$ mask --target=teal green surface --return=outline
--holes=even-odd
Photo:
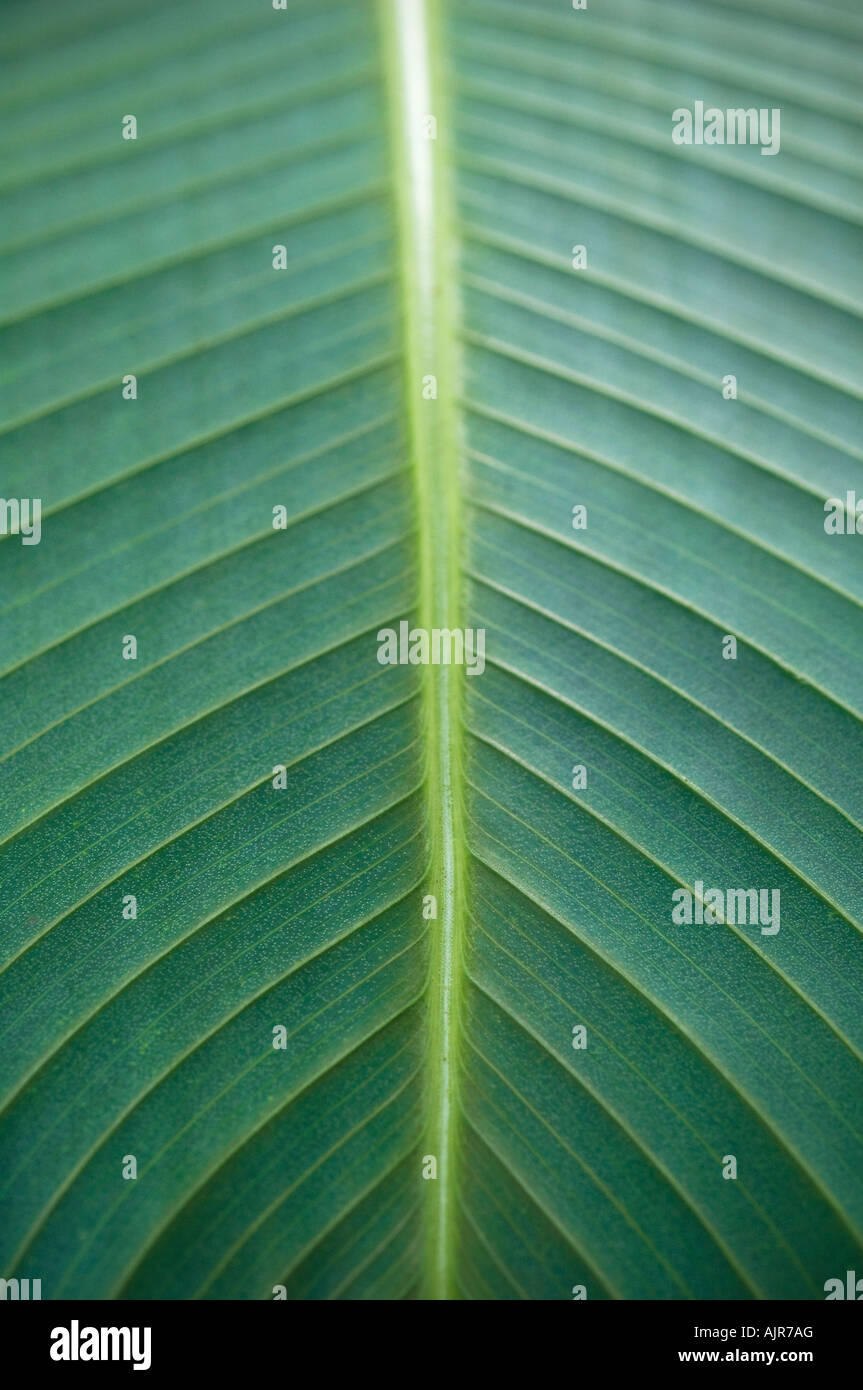
[[[824,498],[863,492],[863,20],[854,4],[617,0],[576,13],[562,0],[428,0],[437,46],[435,159],[454,212],[431,229],[451,260],[454,315],[437,326],[457,370],[454,505],[461,531],[445,561],[458,572],[459,607],[436,608],[410,393],[412,256],[398,216],[406,170],[398,155],[404,82],[387,39],[396,0],[290,0],[285,13],[253,0],[154,0],[145,6],[6,2],[0,39],[0,494],[43,498],[42,543],[0,540],[0,1276],[42,1278],[44,1298],[263,1299],[475,1299],[647,1299],[824,1298],[824,1283],[863,1261],[863,776],[863,537],[824,534]],[[442,882],[434,671],[378,665],[376,631],[422,613],[486,631],[487,670],[459,687],[454,821],[461,885],[451,927],[459,1005],[444,1037],[435,1028],[442,918],[425,920],[422,899]],[[670,111],[692,103],[782,108],[782,152],[672,145]],[[781,890],[781,928],[674,925],[672,891],[696,883]],[[439,1266],[429,1236],[436,1198],[421,1175],[444,1085],[454,1118]],[[124,114],[137,115],[138,141],[119,138]],[[121,398],[125,374],[138,376],[138,400]],[[273,245],[286,245],[288,270],[273,271]]]

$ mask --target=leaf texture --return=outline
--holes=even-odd
[[[41,27],[13,33],[5,266],[3,495],[42,493],[44,536],[38,548],[3,542],[3,1018],[3,1264],[42,1276],[46,1297],[269,1297],[279,1282],[295,1297],[389,1297],[417,1280],[417,1192],[405,1166],[418,1141],[421,1107],[423,931],[410,895],[423,871],[422,760],[415,672],[386,672],[375,660],[374,631],[410,607],[414,589],[411,493],[403,424],[399,325],[379,38],[368,6],[296,4],[288,17],[233,3],[192,3],[125,18],[115,7],[84,6],[47,54]],[[120,117],[137,114],[139,141],[120,140]],[[119,377],[137,375],[138,399],[122,399]],[[288,272],[273,271],[273,244],[286,246]],[[137,1181],[121,1180],[124,1156],[137,1157]],[[137,661],[121,659],[125,635],[137,636]],[[137,919],[121,916],[126,894],[137,897]],[[287,529],[273,530],[273,507],[286,508]],[[286,1048],[274,1049],[273,1028],[286,1029]]]
[[[560,1298],[566,1270],[596,1298],[818,1298],[832,1269],[853,1268],[860,1243],[861,856],[859,751],[861,565],[854,539],[825,535],[823,497],[860,489],[860,128],[838,104],[851,71],[846,35],[783,19],[711,6],[614,4],[571,18],[553,4],[465,3],[453,11],[460,234],[464,280],[464,413],[470,504],[469,621],[487,628],[490,670],[469,686],[471,896],[464,1052],[465,1122],[472,1154],[463,1197],[468,1259],[460,1283],[470,1297]],[[784,143],[778,161],[749,148],[674,148],[668,113],[698,99],[721,108],[760,105],[782,98]],[[695,883],[779,888],[783,920],[776,936],[749,926],[672,926],[671,893]],[[724,400],[719,386],[728,372],[740,383],[738,400]],[[725,1154],[737,1156],[738,1181],[719,1180]],[[572,244],[587,246],[588,267],[572,271]],[[588,768],[587,788],[573,791],[573,764]],[[722,660],[724,636],[737,638],[737,660]],[[573,506],[587,507],[587,528],[573,530]],[[574,1051],[571,1032],[586,1026],[588,1048]]]
[[[862,493],[863,22],[852,5],[613,0],[578,13],[556,1],[289,0],[285,11],[233,0],[29,6],[14,0],[0,44],[4,216],[0,233],[0,488],[3,498],[42,498],[41,543],[0,540],[0,1275],[43,1279],[43,1297],[103,1299],[572,1299],[814,1298],[863,1258],[861,723],[863,541],[824,531],[824,499]],[[484,673],[379,663],[377,634],[404,621],[486,629]],[[782,148],[673,145],[670,113],[699,101],[719,107],[782,107]],[[675,924],[672,893],[696,885],[779,890],[782,926]],[[439,128],[422,155],[413,116],[421,77]],[[433,164],[433,207],[418,197],[415,155]]]

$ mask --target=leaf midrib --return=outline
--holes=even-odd
[[[399,272],[403,306],[406,402],[419,528],[420,624],[426,629],[460,626],[459,491],[456,410],[457,316],[451,287],[455,244],[445,170],[451,166],[440,54],[438,6],[431,0],[379,0],[378,13],[385,53],[400,251]],[[465,832],[461,823],[460,682],[452,668],[427,666],[423,673],[425,723],[429,756],[426,778],[430,849],[428,890],[436,896],[438,917],[432,921],[428,1007],[425,1152],[437,1159],[437,1179],[424,1183],[423,1295],[434,1300],[457,1297],[454,1267],[454,1095],[458,1034],[458,1002],[463,914]],[[421,383],[430,374],[438,380],[438,399],[424,400]],[[434,115],[438,122],[435,140],[426,138],[424,117]]]

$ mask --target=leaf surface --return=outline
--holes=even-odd
[[[0,1273],[42,1279],[44,1298],[504,1299],[654,1299],[815,1298],[863,1257],[861,1050],[863,570],[859,537],[826,533],[825,499],[863,496],[861,22],[853,7],[620,0],[577,13],[554,0],[417,1],[151,4],[144,13],[51,4],[10,4],[2,43],[0,492],[43,501],[40,544],[0,536]],[[674,145],[670,113],[695,104],[782,109],[781,148]],[[486,670],[380,663],[378,634],[401,623],[486,630]],[[699,885],[779,893],[782,925],[675,923],[673,893]]]

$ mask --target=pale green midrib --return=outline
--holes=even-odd
[[[454,241],[445,174],[448,158],[446,107],[438,59],[438,0],[378,0],[388,86],[400,252],[399,268],[405,330],[406,402],[419,519],[420,623],[424,628],[460,626],[458,463],[455,395],[457,320],[452,294]],[[438,917],[430,922],[429,1029],[426,1080],[427,1109],[423,1153],[437,1158],[437,1180],[424,1182],[423,1297],[433,1299],[458,1297],[454,1275],[454,1190],[455,1070],[458,1047],[458,1001],[463,910],[463,831],[460,824],[460,678],[458,668],[427,666],[424,671],[424,700],[428,746],[427,803],[430,832],[429,891],[437,897]],[[437,400],[423,399],[422,380],[431,374],[438,380]],[[426,139],[422,119],[431,114],[438,120],[437,139]]]

